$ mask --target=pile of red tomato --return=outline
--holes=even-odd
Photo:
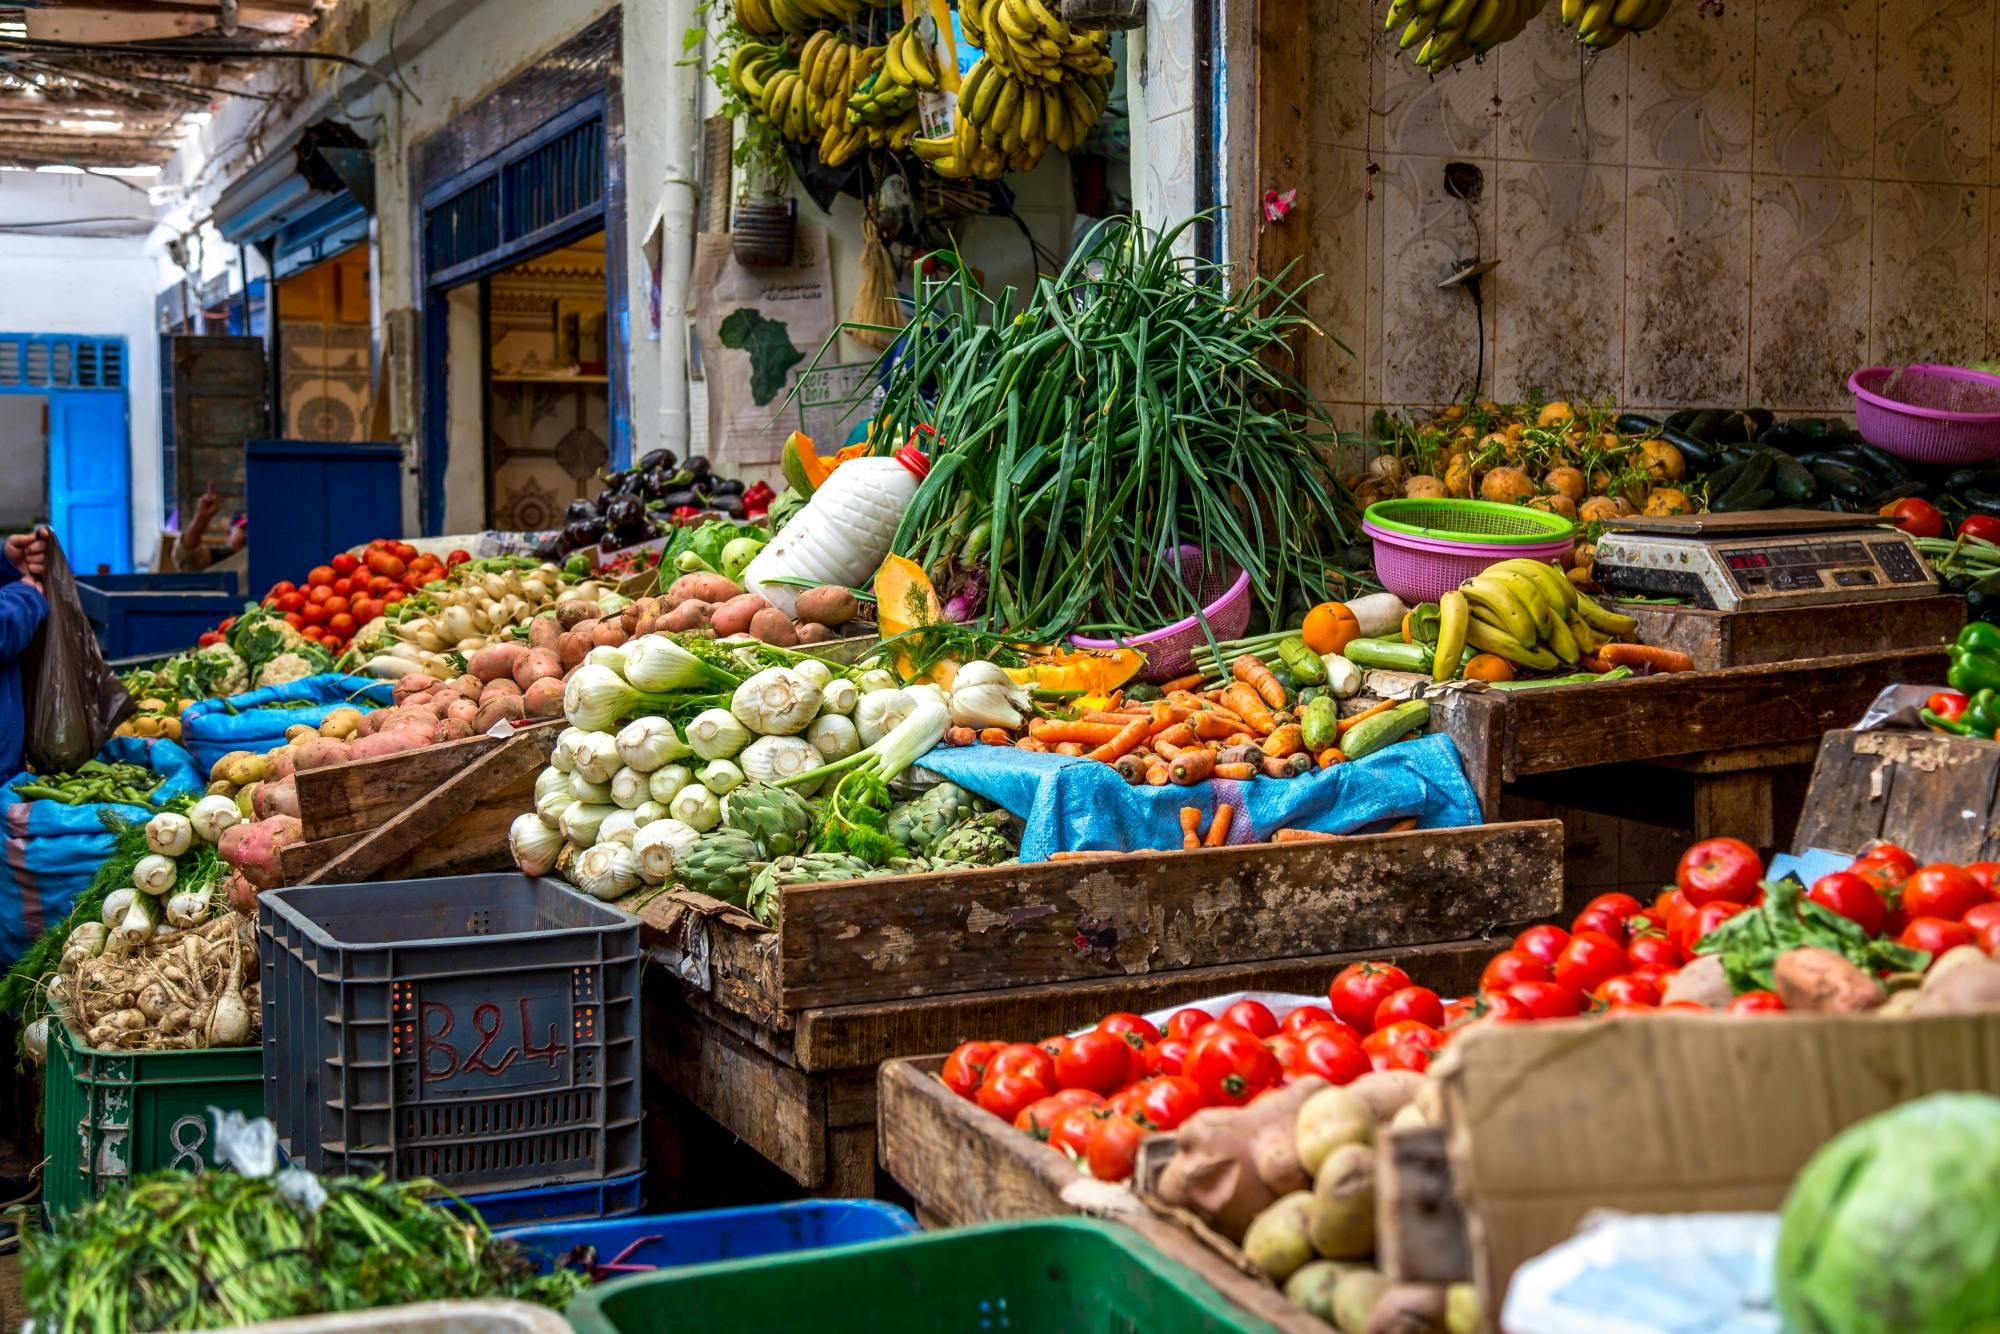
[[[360,557],[344,552],[308,572],[302,585],[280,580],[264,597],[263,605],[281,614],[300,633],[336,652],[345,647],[358,629],[470,557],[468,552],[457,549],[442,559],[394,539],[377,539],[369,543]]]

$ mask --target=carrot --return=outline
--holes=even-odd
[[[1583,653],[1579,659],[1579,666],[1590,672],[1602,673],[1610,670],[1612,665],[1593,653]]]
[[[1259,744],[1259,739],[1250,732],[1240,730],[1231,734],[1224,739],[1224,746],[1246,746],[1255,749]]]
[[[1267,777],[1281,779],[1296,777],[1312,769],[1312,758],[1301,751],[1285,757],[1265,757],[1261,762],[1261,772]]]
[[[1184,721],[1174,723],[1153,733],[1148,742],[1157,748],[1163,744],[1179,748],[1195,745],[1198,737],[1189,723]]]
[[[1304,750],[1301,727],[1295,723],[1289,723],[1276,728],[1263,742],[1261,748],[1264,755],[1273,758],[1283,758]]]
[[[1014,744],[1015,748],[1036,753],[1046,753],[1049,748],[1047,744],[1031,736],[1018,739]]]
[[[973,729],[965,727],[956,726],[948,728],[943,739],[943,744],[949,746],[966,746],[974,744],[976,739],[976,734]]]
[[[1289,828],[1276,831],[1270,840],[1276,843],[1287,843],[1329,841],[1336,839],[1335,835],[1313,830]]]
[[[1242,781],[1247,781],[1258,777],[1260,770],[1258,765],[1245,762],[1216,763],[1211,772],[1211,777]]]
[[[1252,729],[1262,734],[1267,734],[1277,726],[1273,713],[1254,688],[1244,683],[1236,683],[1224,691],[1226,705]]]
[[[1037,718],[1029,722],[1029,734],[1038,740],[1053,744],[1059,742],[1079,742],[1089,745],[1099,745],[1114,739],[1132,719],[1125,719],[1116,724]]]
[[[1072,742],[1062,742],[1055,745],[1054,752],[1060,755],[1071,757],[1081,757],[1085,755],[1086,749],[1082,743]]]
[[[1170,698],[1175,693],[1181,691],[1191,691],[1199,687],[1206,678],[1204,673],[1196,672],[1172,680],[1164,684],[1161,688],[1163,696]]]
[[[1177,784],[1191,784],[1202,781],[1211,774],[1215,766],[1214,753],[1208,750],[1190,748],[1181,752],[1170,764],[1170,779]]]
[[[1180,825],[1183,832],[1183,847],[1189,849],[1201,847],[1201,811],[1199,807],[1185,806],[1179,810]]]
[[[1079,721],[1089,724],[1104,725],[1121,728],[1139,717],[1151,717],[1150,711],[1143,709],[1130,709],[1117,711],[1095,711],[1084,714]]]
[[[1201,708],[1207,701],[1193,692],[1184,690],[1176,690],[1165,695],[1166,701],[1179,707],[1187,708],[1191,711]]]
[[[1347,757],[1337,748],[1330,747],[1321,751],[1317,757],[1316,763],[1319,768],[1326,768],[1345,761]]]
[[[1417,818],[1413,816],[1401,819],[1390,825],[1384,832],[1394,833],[1415,831],[1418,824]]]
[[[1282,708],[1286,703],[1286,691],[1268,666],[1258,656],[1247,654],[1236,658],[1231,665],[1231,674],[1238,681],[1253,687],[1263,702],[1273,709]]]
[[[1596,655],[1602,661],[1613,666],[1647,666],[1666,673],[1693,671],[1694,665],[1690,656],[1678,651],[1648,645],[1611,642],[1600,646]]]
[[[1096,746],[1089,754],[1089,758],[1102,762],[1111,762],[1121,755],[1137,747],[1150,731],[1151,723],[1146,719],[1135,719],[1112,738]]]
[[[1130,855],[1118,850],[1080,850],[1078,851],[1057,851],[1050,854],[1049,860],[1067,860],[1098,859]]]
[[[1224,717],[1220,713],[1210,710],[1204,710],[1193,715],[1188,724],[1195,736],[1205,740],[1220,740],[1230,735],[1237,728],[1237,724]]]
[[[1001,727],[989,727],[979,731],[978,739],[981,744],[1005,746],[1013,744],[1014,736],[1008,729]]]
[[[1204,838],[1204,846],[1217,847],[1226,844],[1233,819],[1234,812],[1232,807],[1226,803],[1217,805],[1214,819]]]
[[[1148,764],[1145,775],[1145,783],[1150,786],[1166,786],[1171,780],[1171,768],[1167,761],[1157,758]]]
[[[1139,753],[1129,753],[1114,762],[1115,769],[1128,784],[1136,786],[1144,783],[1148,760]]]
[[[1395,701],[1382,700],[1362,711],[1347,718],[1339,720],[1338,731],[1343,735],[1356,725],[1372,717],[1385,712],[1394,707]]]

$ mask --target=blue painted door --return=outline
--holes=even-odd
[[[48,463],[50,524],[61,542],[71,567],[82,577],[106,565],[112,573],[131,571],[129,449],[126,395],[122,392],[56,390],[48,393]]]

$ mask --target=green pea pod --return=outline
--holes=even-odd
[[[1305,685],[1322,685],[1327,679],[1326,669],[1319,657],[1305,643],[1302,638],[1291,637],[1282,641],[1279,646],[1279,656],[1289,674],[1299,683]]]
[[[1302,742],[1307,752],[1315,755],[1339,742],[1338,719],[1338,704],[1332,697],[1322,695],[1306,704],[1299,717]]]
[[[1425,700],[1411,700],[1361,722],[1350,729],[1339,747],[1349,760],[1358,759],[1381,749],[1424,726],[1429,720],[1430,708]]]

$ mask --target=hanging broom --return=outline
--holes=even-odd
[[[859,258],[860,285],[848,317],[847,334],[856,341],[879,350],[888,349],[906,322],[905,312],[897,295],[895,267],[873,215],[864,215],[864,244]]]

